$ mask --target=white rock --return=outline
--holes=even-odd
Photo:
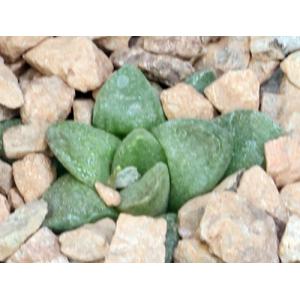
[[[96,182],[95,184],[95,188],[97,192],[100,197],[104,202],[107,206],[117,206],[120,204],[121,200],[120,193],[117,191],[107,186],[100,182]]]
[[[79,123],[84,123],[90,125],[92,120],[93,109],[94,105],[94,101],[90,99],[78,99],[74,101],[73,105],[73,109],[74,121],[81,122]]]

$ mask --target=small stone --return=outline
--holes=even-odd
[[[24,198],[25,202],[30,202],[39,198],[43,195],[43,194],[50,186],[56,177],[56,171],[52,164],[49,158],[43,154],[29,154],[21,160],[17,161],[13,163],[13,174],[16,185],[21,194]]]
[[[3,136],[3,140],[4,150],[7,158],[13,159],[17,159],[21,158],[30,153],[35,152],[42,152],[47,149],[46,134],[47,127],[45,125],[39,124],[39,126],[32,124],[26,125],[20,125],[11,127],[4,132]]]
[[[200,235],[201,239],[208,243],[210,250],[218,257],[227,262],[245,263],[246,262],[278,262],[277,250],[278,246],[276,227],[272,218],[262,210],[258,209],[245,199],[233,192],[226,191],[216,195],[207,205],[200,224]]]
[[[5,120],[0,122],[0,157],[2,158],[6,158],[4,149],[3,140],[3,135],[5,131],[9,128],[14,126],[17,125],[21,124],[21,120],[19,119],[14,119],[10,120]]]
[[[74,101],[73,106],[74,121],[81,122],[79,123],[84,123],[90,125],[92,121],[92,117],[94,104],[94,101],[90,99],[78,99]]]
[[[261,111],[266,114],[270,116],[273,120],[278,120],[278,118],[280,111],[282,107],[283,101],[283,96],[279,94],[266,92],[262,94],[261,105]]]
[[[47,213],[47,203],[43,200],[37,200],[39,201],[34,201],[23,206],[18,209],[7,218],[4,222],[0,223],[0,261],[3,261],[13,254],[26,240],[29,237],[35,232],[36,232],[41,225]]]
[[[291,83],[287,77],[288,76],[284,76],[281,81],[279,93],[282,94],[293,97],[300,98],[300,88],[299,88],[292,83]]]
[[[281,199],[285,205],[288,210],[290,214],[297,214],[300,218],[300,182],[296,182],[291,184],[286,185],[281,189],[280,194]]]
[[[186,239],[179,241],[174,253],[174,261],[177,263],[215,263],[219,262],[219,259],[210,253],[207,245],[194,238],[192,239]]]
[[[158,55],[147,52],[142,49],[137,47],[134,47],[129,49],[123,49],[116,51],[111,55],[111,59],[113,63],[116,67],[120,67],[126,64],[132,64],[138,67],[146,73],[149,79],[155,80],[167,85],[171,86],[183,80],[195,71],[191,63],[171,56],[165,55]]]
[[[22,197],[17,189],[17,188],[14,187],[10,189],[8,193],[8,201],[14,210],[24,205],[24,201],[23,197]]]
[[[47,38],[46,36],[3,36],[1,37],[0,38],[0,54],[6,59],[11,62],[15,62],[17,59],[21,57],[21,55],[31,48],[32,48],[39,44],[39,43]]]
[[[4,194],[7,194],[12,186],[13,184],[12,171],[12,167],[7,163],[1,160],[0,161],[0,192]]]
[[[2,121],[9,120],[13,118],[18,115],[18,110],[16,109],[11,109],[4,107],[6,106],[0,105],[0,122]]]
[[[280,243],[279,250],[279,254],[280,258],[283,263],[287,263],[300,262],[300,234],[299,236],[300,228],[300,217],[295,215],[291,215],[293,216],[290,216],[286,226],[286,228]]]
[[[1,194],[0,195],[0,224],[7,219],[10,213],[10,210],[8,202],[5,196]]]
[[[209,85],[216,79],[216,75],[214,71],[211,69],[203,69],[205,70],[200,70],[195,72],[189,76],[185,79],[185,83],[186,83],[194,87],[198,92],[203,93],[205,88]]]
[[[25,91],[26,90],[29,85],[30,87],[31,82],[35,80],[43,77],[43,75],[39,72],[36,70],[32,68],[29,68],[25,73],[21,75],[19,79],[20,83],[20,86],[23,91]]]
[[[130,36],[105,36],[103,37],[102,37],[94,39],[94,41],[98,47],[102,48],[109,51],[115,51],[119,49],[128,48],[129,46],[129,44]]]
[[[195,234],[199,226],[200,222],[202,218],[207,204],[211,199],[215,197],[215,193],[209,193],[204,195],[196,197],[188,201],[182,206],[178,212],[178,231],[181,238],[186,239],[192,238]]]
[[[115,263],[119,262],[128,263],[163,263],[165,260],[165,243],[167,228],[167,223],[165,219],[161,218],[156,219],[146,216],[140,216],[138,217],[125,214],[120,214],[116,226],[116,230],[110,245],[109,251],[104,262],[111,263]]]
[[[97,262],[102,261],[105,257],[109,249],[109,245],[115,231],[115,225],[114,221],[108,218],[105,218],[93,224],[87,224],[74,230],[65,232],[59,236],[59,241],[61,246],[61,250],[66,256],[74,261],[81,262]]]
[[[158,54],[164,54],[174,56],[176,56],[180,58],[189,59],[197,55],[201,52],[203,46],[202,45],[201,36],[145,36],[143,39],[143,48],[147,51]]]
[[[270,78],[275,70],[279,65],[279,61],[277,60],[275,60],[265,61],[253,58],[252,58],[249,64],[249,69],[251,69],[255,74],[260,84],[261,84]]]
[[[236,191],[240,182],[240,180],[244,172],[244,170],[239,170],[234,173],[228,176],[214,188],[213,192],[220,192],[228,190],[232,191]]]
[[[194,66],[198,71],[199,69],[212,68],[216,70],[220,73],[227,72],[231,70],[239,70],[246,69],[248,66],[250,58],[249,45],[249,37],[222,37],[218,42],[209,44],[203,49],[199,59]]]
[[[50,230],[46,227],[42,227],[32,236],[6,261],[9,263],[67,263],[68,259],[60,253],[60,247],[57,236]]]
[[[233,111],[239,109],[247,109],[258,110],[259,106],[259,83],[253,71],[249,69],[244,70],[236,71],[230,71],[226,73],[206,88],[204,92],[208,99],[221,113],[225,113]]]
[[[286,75],[291,82],[292,83],[299,88],[300,88],[300,51],[298,51],[291,54],[282,62],[280,66],[282,70]]]
[[[283,136],[277,139],[269,141],[265,145],[266,169],[268,174],[270,174],[278,187],[281,187],[291,183],[295,182],[300,179],[300,134],[292,134],[287,136]]]
[[[18,108],[22,106],[24,102],[23,95],[18,83],[18,80],[11,70],[3,63],[0,62],[0,104],[10,109],[14,109]]]
[[[141,176],[136,167],[130,166],[128,167],[126,167],[119,172],[117,173],[115,181],[115,188],[119,189],[123,189],[137,181]]]
[[[45,75],[56,75],[60,77],[71,87],[82,92],[93,90],[100,86],[108,77],[111,73],[113,69],[111,62],[101,50],[97,48],[95,44],[90,39],[83,37],[58,37],[54,38],[50,38],[40,44],[33,49],[29,51],[24,55],[24,59],[32,66]]]
[[[121,201],[120,193],[117,191],[105,185],[100,182],[96,182],[95,184],[95,188],[97,192],[100,197],[104,202],[107,206],[119,206]]]
[[[50,124],[65,120],[71,111],[73,101],[75,94],[75,90],[67,85],[63,80],[56,76],[40,76],[35,78],[26,85],[26,88],[23,88],[25,102],[20,111],[23,124],[34,123],[41,123],[41,122]]]
[[[280,197],[276,186],[273,180],[260,166],[254,166],[244,172],[241,178],[237,192],[239,195],[245,198],[249,201],[256,207],[266,211],[267,212],[276,219],[286,224],[288,217],[287,212],[283,202]]]
[[[214,115],[214,108],[210,102],[201,94],[195,89],[191,86],[185,83],[178,83],[173,87],[163,90],[160,96],[164,112],[168,119],[198,118],[201,119],[212,119]]]

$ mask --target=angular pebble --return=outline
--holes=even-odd
[[[22,207],[18,209],[7,218],[4,222],[0,223],[0,261],[3,261],[14,253],[26,240],[29,237],[35,232],[36,232],[41,225],[47,213],[47,203],[43,200],[38,200],[27,204]]]
[[[129,46],[129,44],[130,36],[105,36],[95,39],[94,40],[94,41],[98,47],[110,51],[114,51],[119,49],[128,48]]]
[[[1,160],[0,161],[0,192],[4,194],[7,194],[12,186],[13,184],[12,169],[11,165]]]
[[[96,182],[95,184],[95,188],[97,192],[100,197],[104,202],[107,206],[119,206],[121,199],[119,192],[115,190],[110,187],[105,185],[100,182]]]
[[[22,197],[17,189],[17,188],[14,187],[10,189],[8,193],[8,202],[9,202],[11,206],[14,210],[24,205],[24,201],[23,197]]]
[[[125,188],[138,180],[141,176],[136,167],[128,166],[130,167],[126,167],[117,173],[115,181],[115,188],[120,189],[121,189]]]
[[[295,214],[299,216],[300,218],[300,182],[297,182],[286,185],[281,189],[280,194],[281,199],[285,205],[290,214]]]
[[[232,191],[236,191],[239,185],[240,181],[241,178],[244,172],[243,168],[242,170],[237,171],[234,173],[226,177],[215,187],[213,191],[216,192],[220,192],[228,190]]]
[[[279,61],[278,60],[274,60],[266,61],[260,60],[253,58],[252,58],[249,64],[249,69],[253,71],[255,74],[260,84],[261,84],[270,78],[275,70],[279,65]]]
[[[300,50],[289,55],[280,65],[280,66],[282,70],[286,75],[291,82],[299,88],[300,88]]]
[[[224,261],[232,263],[259,262],[269,263],[272,262],[278,262],[277,250],[278,246],[276,227],[272,218],[263,211],[256,208],[245,199],[232,192],[225,191],[219,194],[207,204],[205,211],[200,224],[200,236],[209,246],[211,251],[218,257]]]
[[[290,96],[299,98],[300,96],[300,88],[299,88],[292,83],[290,81],[287,77],[288,76],[284,76],[281,81],[279,92],[281,94],[287,95],[288,97]]]
[[[138,217],[125,214],[121,214],[117,220],[116,231],[114,235],[107,255],[105,261],[107,263],[163,263],[165,260],[165,243],[167,228],[167,222],[162,218],[155,219],[147,216],[140,216]]]
[[[89,99],[78,99],[74,101],[73,106],[74,121],[91,125],[92,119],[93,109],[94,105],[94,101]]]
[[[56,170],[52,164],[50,159],[46,155],[42,154],[35,154],[33,153],[26,156],[21,160],[14,162],[12,167],[14,180],[18,189],[26,202],[31,202],[31,201],[39,199],[43,194],[50,186],[56,178]]]
[[[108,218],[105,218],[93,224],[87,224],[74,230],[62,233],[59,237],[59,241],[61,246],[61,250],[66,256],[74,261],[79,262],[99,262],[103,260],[108,252],[110,243],[112,238],[115,231],[115,225],[114,221]]]
[[[5,196],[1,194],[0,195],[0,224],[7,219],[10,213],[10,209],[9,204]]]

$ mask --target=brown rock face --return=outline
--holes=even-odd
[[[42,41],[48,37],[38,36],[3,36],[1,37],[0,38],[0,53],[4,58],[10,62],[14,62],[24,53],[31,48],[32,48],[38,44]]]
[[[274,140],[269,141],[265,145],[266,169],[268,174],[270,174],[278,187],[284,186],[287,184],[292,183],[300,179],[300,138],[299,134],[292,134],[288,136],[284,136]]]
[[[241,178],[237,193],[241,196],[245,198],[249,201],[256,207],[264,210],[274,217],[286,224],[288,217],[286,209],[280,197],[276,186],[273,180],[261,167],[257,166],[253,166],[245,172]]]
[[[291,54],[282,62],[280,66],[282,70],[286,75],[291,82],[299,88],[300,88],[300,51],[298,51]]]
[[[253,58],[252,58],[249,64],[249,69],[251,69],[255,74],[260,84],[264,82],[270,78],[275,70],[278,66],[279,65],[279,61],[278,60],[274,60],[266,61],[260,60]]]
[[[255,74],[251,70],[247,69],[248,70],[234,71],[230,71],[226,73],[207,87],[204,92],[209,100],[221,113],[225,113],[233,111],[239,109],[247,109],[258,110],[259,106],[259,83],[257,79]]]
[[[78,99],[74,101],[73,106],[74,121],[81,122],[79,123],[91,124],[93,109],[94,105],[94,101],[90,99]]]
[[[23,89],[25,102],[20,111],[23,123],[25,124],[32,123],[46,123],[50,124],[65,120],[70,112],[72,107],[73,101],[75,94],[75,90],[67,85],[63,80],[56,76],[42,76],[44,77],[35,78],[27,84],[25,89]]]
[[[8,201],[13,209],[16,209],[24,205],[24,200],[18,191],[15,187],[14,187],[10,189],[8,195]]]
[[[6,220],[8,217],[10,213],[9,205],[7,200],[5,196],[1,194],[0,195],[0,223]]]
[[[272,218],[263,211],[256,208],[245,199],[232,192],[225,191],[216,195],[207,205],[200,224],[200,235],[203,240],[207,242],[212,252],[226,262],[278,262],[277,250],[278,244],[275,224]]]
[[[160,96],[164,112],[168,119],[196,118],[203,119],[212,119],[214,115],[214,109],[212,105],[202,94],[198,93],[196,89],[189,85],[184,83],[178,83],[173,87],[163,90]]]
[[[128,48],[129,44],[130,36],[106,36],[95,39],[94,41],[98,47],[102,48],[109,51],[113,51],[124,48]]]
[[[291,215],[293,216],[290,216],[284,233],[280,243],[279,252],[280,258],[283,263],[294,262],[300,262],[300,234],[299,236],[300,228],[300,217],[295,215]]]
[[[113,67],[110,61],[106,56],[90,39],[82,37],[59,37],[47,39],[36,47],[25,54],[24,59],[31,65],[45,75],[56,75],[62,78],[71,87],[82,92],[93,90],[100,86],[108,77],[113,72]]]
[[[20,107],[23,105],[24,101],[22,92],[19,86],[18,81],[16,77],[13,73],[5,64],[0,62],[0,105],[2,105],[7,108],[11,109],[15,109]]]
[[[185,239],[179,241],[177,247],[175,248],[174,255],[174,261],[178,263],[215,263],[219,262],[218,258],[217,258],[209,252],[208,246],[205,244],[196,239]]]
[[[12,167],[7,163],[1,160],[0,161],[0,192],[4,194],[7,194],[12,186],[13,184],[12,171]]]
[[[20,125],[11,127],[4,132],[3,136],[3,140],[4,150],[7,157],[11,159],[16,159],[21,158],[30,153],[35,152],[42,152],[47,149],[46,134],[47,126],[40,124],[37,126],[34,124],[30,124],[26,125]]]
[[[200,36],[149,36],[143,38],[143,48],[147,51],[158,54],[163,54],[180,57],[180,58],[189,59],[199,54],[202,49],[202,42]]]
[[[108,218],[106,218],[101,220],[94,224],[87,224],[77,229],[71,231],[65,232],[59,236],[59,240],[61,247],[61,251],[68,257],[74,261],[83,262],[98,262],[103,260],[108,251],[111,240],[115,230],[115,225],[114,221]]]
[[[43,154],[29,154],[22,159],[13,163],[13,174],[16,185],[18,189],[24,198],[25,202],[30,202],[39,198],[43,195],[43,194],[49,187],[56,177],[56,169],[52,166],[51,161],[48,157]]]
[[[283,202],[287,208],[290,214],[297,214],[300,218],[300,182],[294,182],[296,183],[289,184],[283,187],[280,192],[280,196]]]
[[[195,65],[195,69],[212,68],[222,73],[227,72],[231,70],[239,70],[246,69],[249,63],[250,58],[249,45],[249,37],[223,37],[220,41],[216,43],[212,43],[203,49],[199,59]]]
[[[116,51],[111,55],[111,59],[113,63],[116,67],[120,67],[126,64],[133,64],[137,66],[146,73],[149,78],[163,83],[169,86],[171,86],[181,81],[194,72],[194,69],[190,62],[184,61],[175,57],[170,56],[166,55],[158,55],[147,52],[140,48],[136,47],[137,48],[123,49]]]
[[[116,231],[113,237],[105,262],[112,263],[120,262],[127,263],[163,263],[165,260],[165,243],[167,224],[163,218],[153,218],[146,216],[138,216],[138,217],[125,214],[120,214],[118,220],[117,219]]]
[[[50,230],[46,227],[44,227],[39,230],[22,245],[6,262],[13,263],[67,263],[68,259],[60,253],[60,248],[57,236]]]
[[[105,185],[100,182],[96,182],[95,184],[95,188],[97,192],[100,197],[104,202],[107,206],[117,206],[121,203],[121,199],[120,194],[119,192]]]

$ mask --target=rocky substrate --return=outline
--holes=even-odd
[[[96,37],[0,37],[0,262],[160,262],[202,263],[237,262],[300,262],[300,37],[118,37],[100,36]]]

